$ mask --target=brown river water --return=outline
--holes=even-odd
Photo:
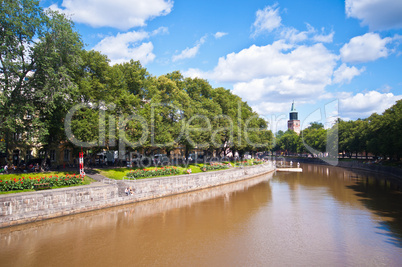
[[[402,189],[387,176],[333,167],[303,164],[303,173],[276,173],[209,189],[92,212],[13,227],[0,229],[0,266],[218,266],[402,266]]]

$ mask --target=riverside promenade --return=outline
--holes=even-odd
[[[98,181],[88,185],[73,187],[4,195],[0,196],[0,228],[80,213],[142,201],[183,193],[204,189],[248,179],[270,173],[275,171],[275,166],[270,163],[247,167],[237,167],[226,170],[205,172],[201,173],[135,180],[131,181],[127,180],[115,180],[104,177],[98,174],[89,174],[88,176]],[[126,187],[131,187],[135,193],[131,196],[127,196],[124,191]]]

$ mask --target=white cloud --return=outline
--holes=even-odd
[[[286,27],[280,32],[280,37],[290,42],[291,43],[296,43],[304,41],[308,39],[308,35],[309,33],[308,31],[304,31],[300,32],[300,31],[294,28],[290,28]]]
[[[395,104],[396,101],[402,99],[402,95],[395,95],[392,93],[381,93],[377,91],[370,91],[366,93],[359,93],[354,96],[350,94],[346,97],[340,99],[340,113],[342,117],[348,117],[353,119],[360,118],[365,118],[369,116],[375,112],[379,114],[385,111],[386,109]]]
[[[203,36],[197,43],[194,47],[190,48],[187,47],[187,48],[183,50],[180,54],[176,55],[173,55],[172,60],[174,62],[176,61],[194,57],[197,55],[202,44],[204,44],[206,40],[206,36]]]
[[[279,14],[279,8],[276,8],[277,4],[272,6],[268,6],[266,7],[262,10],[258,10],[256,13],[256,19],[253,25],[254,29],[253,37],[258,35],[265,32],[270,32],[277,28],[281,26],[281,18]]]
[[[133,32],[122,33],[124,34],[119,33],[115,36],[110,36],[105,38],[96,45],[93,49],[99,51],[108,56],[112,64],[120,63],[129,61],[130,59],[139,60],[142,64],[146,64],[154,60],[155,56],[152,52],[153,50],[153,44],[150,42],[140,44],[138,43],[146,39],[150,36],[148,32],[142,31],[131,31]]]
[[[269,107],[269,103],[275,103],[279,106],[288,106],[290,101],[294,99],[298,101],[314,101],[325,93],[325,87],[331,83],[331,80],[338,56],[332,53],[321,44],[315,44],[311,46],[307,46],[303,45],[299,46],[288,44],[283,41],[277,41],[270,45],[262,46],[258,46],[254,45],[237,53],[232,53],[219,59],[217,66],[211,71],[207,72],[203,72],[197,69],[191,69],[184,74],[194,77],[199,77],[209,79],[216,82],[233,83],[233,92],[249,102],[252,107],[257,106],[258,110],[266,112],[270,111]]]
[[[280,30],[280,34],[279,34],[282,39],[286,40],[291,43],[297,43],[305,41],[310,40],[314,42],[327,43],[332,43],[334,34],[333,30],[332,32],[328,34],[320,33],[322,34],[317,34],[317,30],[313,27],[311,25],[307,24],[307,30],[305,31],[300,31],[294,28],[290,27],[284,27]],[[323,33],[324,29],[322,29]]]
[[[334,35],[334,34],[333,30],[331,33],[326,35],[322,34],[317,35],[313,36],[313,38],[312,39],[317,42],[328,43],[332,43]]]
[[[228,34],[229,33],[223,32],[218,32],[216,33],[215,33],[214,37],[217,39],[222,38],[224,36]]]
[[[277,41],[270,45],[260,46],[254,45],[237,53],[232,53],[219,59],[218,64],[210,75],[214,80],[226,82],[248,82],[254,79],[281,78],[281,81],[292,80],[297,84],[302,83],[323,84],[327,84],[330,80],[335,62],[336,56],[328,51],[322,44],[316,44],[312,46],[307,46],[303,45],[299,46],[288,44],[282,41]]]
[[[173,62],[180,60],[187,59],[187,58],[191,58],[195,57],[199,50],[200,46],[200,44],[197,44],[197,45],[191,48],[187,48],[183,50],[180,54],[176,55],[173,56],[172,59]]]
[[[167,34],[169,33],[169,31],[167,27],[162,27],[164,26],[160,27],[157,29],[153,31],[152,30],[152,35]]]
[[[48,8],[58,10],[72,16],[73,20],[76,22],[87,24],[93,27],[111,27],[123,30],[127,30],[134,27],[146,25],[146,21],[158,16],[168,15],[171,11],[173,6],[173,0],[120,0],[116,1],[104,0],[63,0],[61,7],[53,5]]]
[[[334,77],[333,82],[336,83],[350,83],[352,79],[356,76],[360,75],[361,73],[365,71],[365,68],[357,69],[356,67],[352,66],[353,67],[349,67],[344,63],[336,70],[335,70],[333,75]]]
[[[376,33],[368,33],[353,38],[339,50],[343,61],[346,62],[353,62],[360,63],[364,62],[373,61],[383,57],[387,57],[389,51],[386,45],[391,42],[393,38],[387,37],[383,39]]]
[[[186,71],[183,71],[183,76],[193,78],[202,78],[208,76],[205,73],[198,69],[194,68],[191,68]]]
[[[370,30],[383,30],[395,28],[402,28],[402,1],[398,0],[345,0],[345,11],[348,17],[356,18],[362,20],[361,24],[369,26]]]

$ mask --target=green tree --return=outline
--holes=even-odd
[[[27,132],[31,124],[30,117],[35,109],[32,100],[34,96],[31,87],[31,76],[36,67],[35,64],[35,59],[32,55],[35,44],[35,38],[42,35],[45,19],[42,9],[39,6],[39,1],[30,0],[6,0],[1,2],[0,15],[0,82],[2,90],[0,94],[0,130],[4,135],[6,151],[14,134],[21,134]]]
[[[287,155],[291,153],[296,153],[300,151],[301,144],[300,142],[300,138],[297,134],[297,133],[291,130],[287,130],[277,142],[276,144],[276,148],[274,148],[278,151],[279,149]]]
[[[324,128],[324,126],[322,123],[312,122],[309,127],[305,129],[301,132],[301,137],[306,145],[312,148],[317,151],[323,152],[326,151],[327,139],[327,132]]]
[[[47,11],[46,23],[43,35],[39,37],[39,41],[34,47],[35,71],[32,78],[33,106],[35,116],[31,116],[31,129],[42,146],[46,157],[50,147],[59,145],[62,141],[66,140],[64,129],[64,118],[66,114],[76,101],[78,93],[78,87],[76,81],[78,68],[81,63],[81,59],[80,54],[83,46],[80,36],[74,29],[73,23],[63,15],[57,12],[51,11]]]

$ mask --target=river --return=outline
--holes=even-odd
[[[202,266],[353,266],[402,266],[402,191],[400,186],[385,176],[333,167],[303,164],[303,173],[276,173],[209,189],[148,201],[8,228],[0,229],[0,266]]]

